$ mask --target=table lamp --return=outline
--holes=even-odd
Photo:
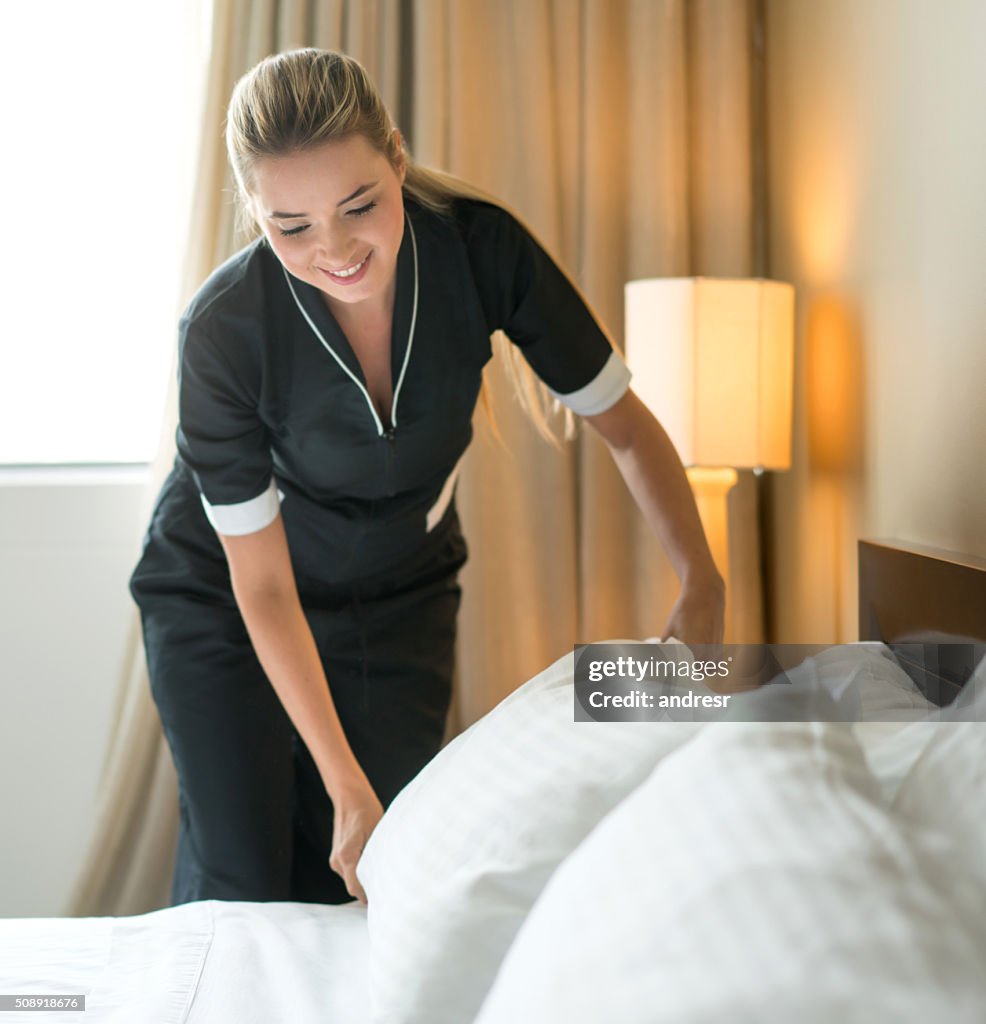
[[[737,481],[737,469],[782,470],[790,467],[794,289],[788,284],[762,279],[726,279],[697,277],[636,280],[625,285],[625,357],[633,376],[633,389],[666,430],[685,465],[712,554],[727,587],[727,609],[729,600],[728,493]]]

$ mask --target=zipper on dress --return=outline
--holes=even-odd
[[[395,493],[395,475],[394,471],[395,457],[395,428],[391,426],[384,430],[382,435],[386,442],[386,479],[388,496],[392,497]]]

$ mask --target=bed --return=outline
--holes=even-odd
[[[338,1021],[348,1024],[514,1024],[756,1021],[986,1020],[986,725],[986,561],[890,542],[860,542],[860,643],[813,658],[801,682],[840,702],[864,679],[877,695],[866,722],[756,721],[755,713],[713,726],[699,722],[575,724],[572,720],[572,655],[559,660],[459,736],[395,799],[364,853],[358,870],[371,904],[342,906],[204,901],[130,917],[0,920],[0,998],[85,996],[85,1021],[167,1024]],[[4,1022],[72,1019],[73,1009],[16,1010],[4,1002]]]

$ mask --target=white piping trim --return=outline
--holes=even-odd
[[[367,390],[359,380],[350,370],[327,342],[301,303],[299,299],[286,269],[282,266],[285,276],[295,302],[299,309],[311,328],[327,351],[331,354],[338,364],[362,392],[372,415],[379,435],[384,435],[383,426]]]
[[[582,416],[596,415],[605,411],[614,405],[627,391],[631,378],[631,373],[618,351],[614,349],[595,378],[582,388],[566,394],[561,394],[550,389],[552,395],[574,412]]]
[[[296,305],[321,343],[364,395],[380,437],[385,434],[382,422],[367,390],[356,376],[349,369],[326,340],[300,301],[288,272],[282,263],[282,269]],[[393,398],[391,413],[392,426],[396,429],[397,423],[396,413],[398,397],[408,363],[415,329],[418,303],[418,260],[415,233],[409,217],[405,211],[405,218],[411,233],[412,247],[414,263],[414,296],[411,322],[404,360]]]
[[[392,427],[397,428],[397,407],[399,395],[409,360],[415,331],[418,302],[418,257],[414,230],[408,215],[407,223],[410,230],[414,263],[414,290],[412,314],[404,360],[394,394],[391,411]]]

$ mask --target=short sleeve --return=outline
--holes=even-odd
[[[556,398],[580,415],[592,415],[605,411],[617,402],[629,387],[631,373],[574,284],[526,228],[506,210],[491,204],[475,204],[477,208],[467,228],[466,241],[475,279],[490,330],[502,329]]]
[[[273,478],[268,432],[257,411],[258,380],[250,381],[252,375],[244,365],[235,370],[235,360],[221,348],[220,343],[198,323],[183,318],[179,324],[178,402],[179,423],[176,438],[178,452],[195,479],[207,517],[218,533],[238,536],[260,530],[274,520],[279,509],[279,496]]]

